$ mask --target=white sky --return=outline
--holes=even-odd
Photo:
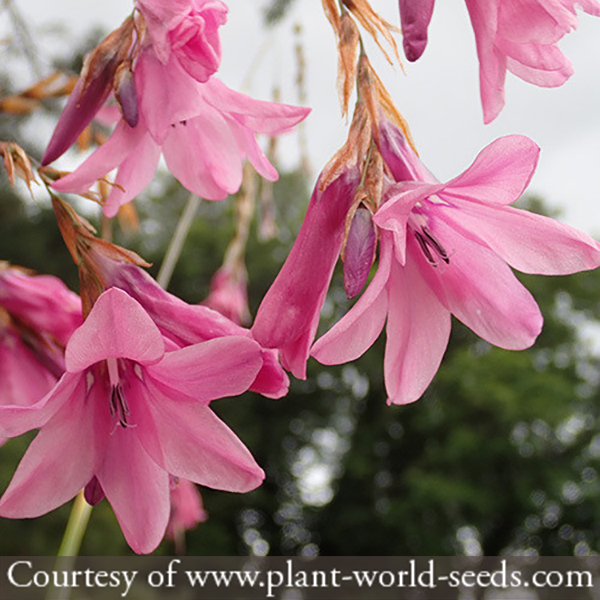
[[[439,0],[436,5],[430,31],[430,41],[423,57],[415,64],[405,63],[406,74],[388,67],[372,44],[367,44],[369,55],[410,126],[422,159],[440,180],[451,178],[468,166],[478,152],[495,138],[514,133],[528,135],[542,147],[540,163],[529,191],[539,192],[553,206],[564,210],[563,220],[600,238],[600,20],[580,12],[579,29],[562,40],[561,47],[575,67],[575,74],[563,87],[551,90],[538,88],[509,75],[507,85],[507,106],[493,125],[483,126],[477,76],[478,68],[472,32],[463,0]],[[348,125],[340,117],[336,88],[336,54],[333,35],[322,13],[320,0],[298,0],[289,17],[270,34],[261,28],[263,0],[227,0],[230,10],[228,24],[221,29],[224,55],[219,77],[236,90],[241,87],[258,55],[262,56],[259,67],[253,72],[250,94],[267,100],[275,82],[283,91],[282,101],[297,103],[294,81],[296,74],[293,26],[300,22],[307,63],[308,104],[314,109],[306,124],[311,163],[316,173],[344,141]],[[93,26],[99,24],[107,29],[116,27],[132,9],[129,0],[104,0],[100,2],[83,2],[79,0],[17,0],[17,4],[34,31],[43,32],[50,24],[63,23],[78,40]],[[396,0],[372,0],[372,6],[391,22],[399,24],[398,7]],[[37,37],[38,43],[50,49],[66,42],[62,36],[46,34]],[[295,136],[283,141],[283,155],[291,161],[297,156]]]

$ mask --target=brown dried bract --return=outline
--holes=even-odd
[[[358,50],[360,39],[360,35],[357,27],[354,21],[350,15],[346,13],[342,16],[338,46],[338,74],[337,78],[338,90],[343,116],[347,116],[351,94],[356,83]]]
[[[332,158],[324,168],[320,179],[319,188],[322,192],[345,171],[357,165],[364,160],[372,140],[371,129],[371,125],[368,113],[363,103],[357,103],[347,139],[344,145]]]
[[[379,34],[381,34],[387,43],[392,49],[398,63],[401,64],[401,61],[396,43],[392,35],[392,32],[400,33],[400,29],[388,22],[375,12],[367,0],[342,0],[343,4],[347,7],[373,39],[380,49],[390,64],[394,62],[380,41]]]
[[[84,319],[88,315],[95,301],[106,288],[106,283],[102,263],[102,257],[143,267],[152,266],[135,253],[96,237],[94,228],[88,221],[76,213],[74,209],[66,202],[52,193],[51,198],[58,225],[66,245],[74,261],[79,266],[80,288]]]
[[[334,30],[336,36],[339,40],[340,34],[340,15],[337,0],[322,0],[323,7],[326,17]]]
[[[37,82],[32,86],[23,91],[18,94],[11,95],[0,98],[0,112],[11,114],[20,115],[30,114],[41,106],[41,101],[46,99],[68,95],[72,90],[78,78],[70,76],[58,71]]]
[[[81,98],[87,90],[89,86],[101,79],[110,84],[112,81],[116,71],[120,64],[127,59],[133,41],[134,21],[132,17],[128,17],[119,28],[113,31],[86,57],[80,77],[82,82],[80,93]]]
[[[33,196],[31,185],[33,182],[37,183],[34,172],[32,168],[31,163],[27,155],[19,145],[13,142],[0,142],[0,156],[2,156],[4,164],[10,184],[14,188],[16,177],[22,179],[28,187],[30,193]]]

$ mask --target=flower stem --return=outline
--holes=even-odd
[[[74,557],[78,555],[82,540],[84,534],[91,514],[92,506],[87,503],[84,498],[82,490],[76,497],[62,542],[57,555],[59,557],[69,556]]]
[[[67,526],[57,556],[56,569],[67,571],[72,570],[77,556],[78,556],[81,544],[92,510],[92,506],[87,503],[84,498],[83,490],[77,495],[73,505]],[[71,587],[62,587],[57,589],[51,586],[49,586],[47,596],[47,600],[69,600]]]
[[[194,194],[190,194],[187,203],[178,223],[174,234],[171,240],[157,277],[157,281],[163,289],[167,288],[171,279],[176,264],[179,258],[186,238],[188,234],[200,203],[200,198]]]

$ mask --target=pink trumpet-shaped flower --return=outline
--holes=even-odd
[[[279,176],[254,138],[257,133],[277,135],[288,131],[308,115],[309,109],[256,100],[232,90],[213,77],[203,85],[188,77],[173,58],[164,66],[148,48],[139,58],[135,72],[136,84],[140,100],[140,121],[134,129],[122,119],[109,139],[72,173],[55,182],[53,186],[57,191],[79,193],[87,191],[97,180],[118,167],[115,184],[104,207],[106,216],[114,216],[120,206],[130,201],[148,185],[157,167],[161,151],[172,174],[190,191],[207,200],[222,200],[241,186],[243,160],[247,157],[261,175],[272,182]]]
[[[556,42],[577,26],[576,5],[593,16],[600,16],[600,4],[595,0],[465,0],[474,31],[480,67],[480,90],[485,122],[489,123],[497,117],[504,105],[504,83],[507,70],[526,81],[542,87],[556,87],[562,85],[573,73],[572,65],[559,49]]]
[[[562,37],[577,27],[576,6],[594,16],[600,16],[600,3],[596,0],[465,0],[474,32],[480,68],[480,90],[485,124],[493,121],[501,111],[505,103],[504,87],[507,70],[529,83],[543,87],[556,87],[562,85],[573,73],[572,65],[556,45]],[[399,5],[405,54],[408,60],[417,60],[422,54],[427,43],[427,31],[432,15],[435,0],[399,0]]]
[[[171,512],[166,534],[171,539],[177,544],[181,545],[184,532],[194,528],[200,523],[208,520],[208,512],[204,509],[201,495],[196,485],[188,480],[182,479],[177,480],[171,479]]]
[[[251,340],[239,337],[224,337],[171,352],[165,352],[165,343],[157,326],[138,302],[121,290],[112,287],[99,297],[82,326],[73,334],[66,348],[66,372],[50,393],[32,408],[11,407],[0,426],[0,432],[11,437],[39,427],[40,432],[30,446],[0,502],[0,516],[12,518],[36,517],[59,506],[87,487],[86,496],[96,500],[105,495],[112,506],[128,543],[138,554],[152,551],[163,538],[170,515],[170,476],[183,478],[214,488],[238,492],[250,491],[261,483],[264,474],[240,440],[207,407],[211,399],[243,393],[254,380],[262,362],[258,345]]]
[[[247,284],[247,278],[245,270],[238,268],[231,268],[227,266],[223,266],[216,272],[211,280],[209,294],[202,304],[220,313],[238,325],[247,325],[251,318],[248,305]]]
[[[52,387],[64,371],[64,347],[72,334],[82,321],[80,299],[58,279],[52,276],[33,276],[19,269],[0,265],[0,406],[16,405],[29,406],[41,399]]]
[[[190,305],[161,288],[149,274],[135,265],[114,260],[95,252],[93,260],[107,287],[114,287],[122,289],[139,302],[150,316],[162,334],[169,349],[182,348],[219,337],[236,336],[253,339],[251,331],[241,326],[209,307],[200,305]],[[279,362],[277,349],[261,348],[261,356],[263,363],[249,389],[272,399],[277,399],[286,395],[289,388],[289,379]]]
[[[321,192],[318,182],[310,202],[304,221],[293,246],[280,272],[266,294],[258,310],[252,332],[255,339],[264,347],[280,349],[283,366],[299,378],[306,378],[306,365],[311,345],[316,334],[319,318],[336,262],[342,248],[346,218],[360,181],[360,172],[357,167],[346,171]]]
[[[513,274],[510,267],[526,273],[565,274],[596,268],[600,263],[600,244],[581,232],[548,218],[507,206],[519,198],[527,186],[537,163],[539,148],[528,138],[521,136],[504,137],[486,147],[464,173],[446,183],[439,183],[423,169],[399,130],[385,123],[381,131],[381,153],[397,182],[389,185],[384,202],[372,219],[380,231],[380,253],[377,271],[366,291],[344,317],[312,347],[312,355],[323,364],[338,364],[356,359],[368,349],[379,335],[387,321],[387,340],[384,369],[389,402],[401,404],[417,400],[429,384],[439,366],[449,338],[451,314],[492,344],[508,349],[524,349],[533,344],[542,327],[542,317],[534,299]],[[413,179],[417,173],[422,181]]]
[[[154,51],[161,62],[166,65],[173,54],[188,74],[199,82],[204,82],[217,71],[221,60],[221,47],[218,28],[226,23],[228,8],[221,0],[137,0],[136,5],[144,17]]]

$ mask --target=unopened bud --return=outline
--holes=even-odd
[[[371,213],[367,208],[360,206],[355,212],[347,235],[344,258],[343,278],[346,295],[350,299],[356,296],[363,288],[368,278],[375,256],[377,237]]]
[[[115,74],[113,82],[113,87],[116,99],[118,103],[124,120],[131,127],[135,127],[139,120],[139,112],[138,101],[134,78],[129,61],[120,64]]]
[[[104,491],[101,485],[96,476],[93,476],[89,483],[85,486],[84,491],[84,497],[86,501],[89,505],[94,506],[104,499],[105,495]]]

